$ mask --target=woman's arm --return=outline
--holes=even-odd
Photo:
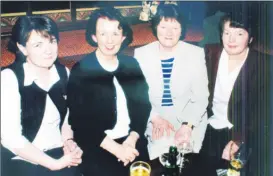
[[[184,120],[180,120],[194,126],[198,126],[200,122],[202,117],[206,111],[206,110],[208,103],[209,92],[208,89],[208,81],[206,64],[205,60],[204,51],[200,48],[197,49],[200,49],[195,51],[195,57],[193,57],[191,61],[192,69],[190,69],[194,72],[191,74],[191,81],[192,79],[191,86],[192,96],[190,101],[186,108],[185,108],[183,113],[189,115],[181,118]]]
[[[15,75],[11,70],[8,69],[1,72],[1,79],[2,77],[1,84],[1,142],[3,146],[11,151],[15,154],[35,164],[39,164],[52,170],[57,170],[65,167],[69,164],[74,165],[73,158],[70,156],[64,157],[59,160],[54,159],[44,153],[31,144],[22,134],[21,117],[20,115],[21,113],[20,93],[19,92],[17,79]]]
[[[116,142],[107,136],[103,139],[103,140],[99,147],[101,147],[111,153],[117,157],[117,161],[122,161],[124,164],[125,167],[129,162],[135,161],[134,160],[139,154],[139,152],[133,147],[129,145],[122,145]],[[135,140],[132,138],[135,138],[132,136],[126,139]],[[127,142],[129,142],[128,140]]]
[[[81,159],[83,152],[79,147],[75,141],[74,140],[73,130],[72,130],[70,125],[68,123],[68,119],[69,111],[68,109],[64,122],[62,126],[62,137],[64,145],[63,150],[65,155],[68,154],[72,152],[72,153],[76,150],[78,151],[76,156],[73,157],[80,159]]]
[[[78,157],[73,157],[80,151],[76,150],[69,154],[64,156],[59,159],[54,159],[35,147],[31,143],[27,142],[24,146],[23,148],[13,148],[14,153],[19,156],[35,164],[38,164],[47,168],[53,171],[55,170],[59,170],[69,166],[76,166],[81,163],[81,159],[76,158]]]
[[[152,106],[150,115],[149,117],[147,126],[150,127],[147,129],[149,130],[145,132],[152,135],[152,139],[155,140],[160,139],[165,133],[168,137],[173,131],[174,133],[174,126],[167,120],[163,118],[162,117],[156,110],[156,108],[154,105],[152,97],[150,95],[150,91],[149,93],[149,99],[151,102],[151,106]],[[135,49],[134,56],[137,60],[139,64],[141,70],[143,74],[146,79],[144,80],[148,81],[147,78],[148,75],[151,67],[150,65],[151,61],[147,58],[147,54],[144,53],[145,49],[143,48],[137,48],[139,49]],[[148,85],[152,85],[148,82],[147,83]],[[152,124],[152,128],[150,128],[151,124]],[[159,78],[155,78],[153,79],[157,79]]]
[[[130,76],[130,82],[126,83],[125,89],[127,89],[127,94],[130,98],[127,100],[127,104],[129,115],[131,120],[130,127],[130,131],[135,131],[141,137],[139,138],[145,137],[144,134],[145,133],[148,121],[151,114],[151,109],[152,107],[149,98],[149,87],[144,76],[139,64],[136,59],[132,58],[132,59],[128,58],[127,66],[129,69],[125,71],[130,74],[126,75]]]
[[[64,142],[70,139],[73,139],[73,130],[71,129],[71,125],[68,124],[69,109],[68,109],[65,119],[62,126],[62,131],[61,129],[62,133],[62,138]]]

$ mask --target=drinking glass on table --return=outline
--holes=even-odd
[[[193,152],[193,148],[194,142],[192,141],[190,142],[183,142],[177,145],[178,152],[183,155],[188,153],[192,153]]]
[[[235,144],[240,148],[234,153],[232,153],[232,146],[230,148],[230,154],[231,158],[230,163],[228,169],[226,169],[221,171],[220,170],[218,175],[221,176],[240,176],[240,172],[246,164],[247,161],[251,153],[251,150],[247,150],[247,147],[245,143],[243,142],[239,142],[235,141],[233,145]]]
[[[227,172],[229,176],[235,175],[240,172],[240,171],[245,165],[250,155],[251,151],[248,151],[247,148],[246,144],[243,142],[235,142],[235,144],[239,147],[238,151],[233,154],[233,156],[231,153],[231,157],[230,166]]]
[[[184,166],[185,160],[184,155],[188,153],[192,153],[193,151],[194,142],[192,141],[188,142],[183,142],[177,145],[178,152],[180,153],[179,168],[179,173],[182,173],[182,168],[184,168]]]
[[[145,162],[141,161],[137,161],[133,163],[132,164],[130,167],[130,176],[150,176],[151,170],[151,168],[149,164]]]

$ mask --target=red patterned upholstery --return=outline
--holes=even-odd
[[[85,55],[95,50],[95,48],[90,46],[85,39],[85,30],[76,30],[72,31],[60,32],[59,56],[63,64],[70,68],[74,65],[73,64],[79,60]],[[150,43],[156,40],[152,33],[152,31],[149,23],[142,24],[132,25],[133,33],[133,41],[127,49],[125,49],[124,53],[131,55],[133,54],[133,49],[140,46]],[[8,39],[2,39],[1,42],[2,43],[1,48],[1,60],[0,64],[2,67],[11,64],[14,60],[14,54],[13,54],[7,50]],[[197,42],[202,41],[203,35],[201,30],[195,28],[189,27],[186,34],[185,41],[190,42]],[[273,55],[273,50],[266,49],[261,46],[254,47],[262,52],[264,52]]]
[[[69,68],[78,60],[83,56],[95,50],[95,48],[90,46],[85,39],[85,30],[76,30],[72,31],[60,32],[59,55],[60,59],[61,57],[61,62],[68,66]],[[133,33],[133,41],[128,48],[133,48],[141,46],[154,41],[157,39],[153,35],[149,23],[145,23],[143,24],[132,25]],[[1,58],[0,66],[6,66],[10,64],[14,61],[14,54],[7,50],[8,40],[10,39],[3,39],[1,47]],[[199,30],[189,29],[185,41],[197,42],[202,39],[202,34]],[[132,49],[128,49],[123,52],[127,53],[132,54]]]
[[[95,50],[95,48],[90,46],[85,39],[85,30],[76,30],[72,31],[60,32],[59,55],[62,60],[60,61],[62,62],[69,67],[70,67],[79,59],[86,54],[91,52]],[[153,35],[149,23],[145,23],[143,24],[132,25],[133,33],[133,41],[130,45],[129,48],[123,52],[131,54],[132,52],[130,48],[138,47],[154,41],[157,39]],[[1,58],[0,66],[6,66],[10,64],[14,61],[14,55],[7,50],[8,39],[3,39],[1,47]],[[195,29],[189,29],[185,41],[196,42],[200,41],[203,37],[201,32]]]

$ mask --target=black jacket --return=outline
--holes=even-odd
[[[116,77],[124,92],[127,102],[128,111],[131,121],[130,126],[130,130],[136,131],[140,135],[141,139],[145,139],[144,135],[151,108],[148,95],[148,86],[137,61],[131,57],[122,55],[118,55],[119,65],[116,71],[112,72],[108,72],[103,69],[97,60],[95,52],[92,52],[80,61],[72,68],[68,84],[68,92],[67,92],[69,111],[70,111],[69,120],[70,123],[74,132],[74,136],[76,141],[86,154],[90,153],[94,153],[100,150],[100,144],[106,135],[104,131],[107,129],[111,129],[115,126],[117,118],[116,101],[116,92],[113,80],[114,76]]]

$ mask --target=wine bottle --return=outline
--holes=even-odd
[[[177,163],[177,158],[178,154],[177,147],[173,146],[170,146],[168,156],[168,160],[169,164],[167,165],[165,165],[165,171],[163,175],[166,176],[178,176],[179,174],[179,169]]]

